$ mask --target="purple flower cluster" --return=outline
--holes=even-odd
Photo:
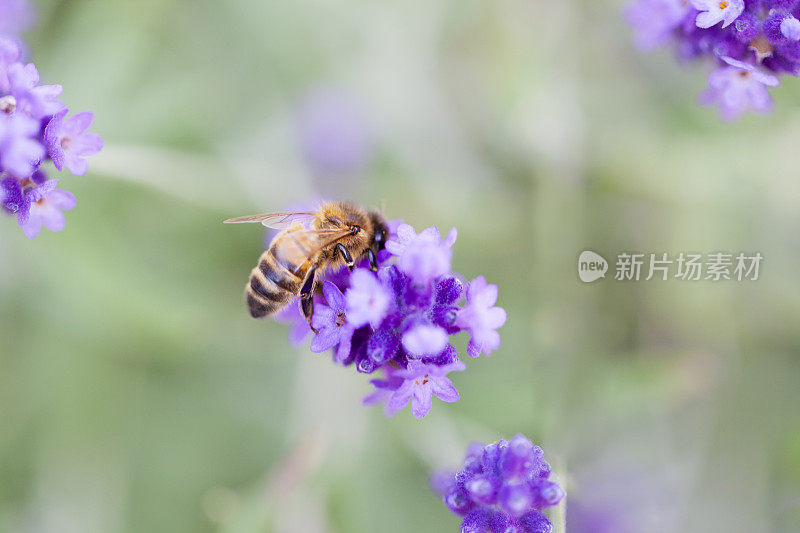
[[[372,381],[375,391],[364,399],[366,406],[385,402],[384,412],[391,417],[411,402],[413,416],[419,418],[426,416],[431,408],[433,395],[445,402],[459,401],[459,394],[447,374],[466,369],[449,337],[465,330],[470,336],[467,351],[470,356],[488,355],[500,345],[500,337],[497,331],[506,321],[506,312],[496,305],[498,289],[481,276],[467,283],[451,270],[452,246],[457,238],[454,227],[443,240],[435,226],[417,233],[410,225],[394,222],[384,251],[378,254],[379,271],[373,273],[364,262],[350,272],[345,268],[327,275],[322,283],[322,294],[314,297],[313,327],[317,332],[311,343],[311,351],[318,353],[332,350],[334,361],[343,365],[354,365],[358,372],[370,374],[382,369],[383,377]],[[277,316],[278,320],[293,324],[289,338],[294,344],[302,343],[311,332],[297,305],[293,304]]]
[[[84,112],[67,117],[68,109],[58,99],[62,90],[61,85],[41,85],[38,71],[33,63],[26,63],[21,60],[22,44],[16,36],[32,23],[33,8],[26,0],[0,0],[0,209],[16,217],[18,224],[28,238],[36,238],[43,226],[52,231],[64,229],[65,221],[62,211],[75,208],[76,198],[67,191],[56,188],[59,179],[48,179],[43,165],[49,158],[58,172],[65,168],[74,175],[84,175],[88,167],[85,157],[95,154],[102,148],[102,139],[97,135],[87,131],[93,120],[92,112]]]
[[[557,505],[565,495],[559,484],[549,480],[551,470],[542,450],[523,435],[517,435],[509,441],[501,440],[485,446],[476,442],[469,447],[463,466],[458,472],[441,472],[433,476],[431,485],[452,512],[464,518],[461,528],[461,533],[549,533],[553,526],[541,510]]]
[[[634,29],[636,42],[640,49],[648,50],[672,41],[676,43],[679,57],[684,60],[691,60],[701,57],[711,57],[718,67],[710,75],[708,89],[701,96],[701,103],[717,106],[721,117],[727,121],[733,121],[746,112],[767,113],[772,109],[772,101],[767,88],[777,86],[779,82],[777,76],[784,73],[798,76],[800,70],[800,0],[636,0],[627,9],[627,19]]]

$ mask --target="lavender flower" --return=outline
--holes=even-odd
[[[469,331],[471,336],[468,346],[468,352],[471,357],[478,357],[482,352],[489,356],[493,350],[499,347],[500,341],[499,335],[496,330],[506,323],[506,313],[504,309],[495,306],[498,295],[498,287],[492,284],[488,284],[482,275],[469,283],[467,287],[466,297],[467,305],[458,312],[456,323],[461,327]]]
[[[323,286],[323,293],[328,304],[315,303],[315,313],[312,320],[312,327],[317,330],[317,335],[312,339],[311,350],[316,353],[324,352],[336,346],[336,360],[341,361],[345,359],[349,351],[354,329],[347,321],[345,313],[345,298],[339,288],[330,281],[326,281]]]
[[[83,176],[88,169],[88,163],[85,158],[99,152],[103,145],[102,139],[96,134],[87,131],[93,120],[93,112],[82,112],[64,120],[68,110],[64,109],[53,116],[45,129],[45,141],[48,145],[49,154],[56,168],[60,171],[64,167],[75,176]]]
[[[517,435],[509,441],[501,440],[485,446],[475,443],[469,447],[463,466],[458,472],[441,472],[434,475],[431,480],[432,487],[454,514],[464,517],[461,529],[462,533],[507,532],[532,533],[549,533],[553,526],[541,510],[557,505],[565,495],[557,483],[549,480],[551,470],[549,465],[544,459],[543,451],[522,435]]]
[[[350,286],[347,290],[347,312],[351,326],[358,327],[370,324],[373,328],[377,328],[385,317],[392,303],[392,293],[374,276],[368,270],[358,269],[353,272],[350,278]]]
[[[450,264],[452,257],[452,245],[456,242],[457,232],[455,228],[451,230],[443,242],[439,232],[435,227],[428,228],[417,235],[413,228],[406,224],[401,224],[397,230],[397,240],[387,242],[386,248],[391,253],[398,256],[398,264],[401,270],[423,284],[444,274],[450,270]]]
[[[63,230],[65,223],[65,218],[62,211],[73,209],[76,205],[76,198],[71,192],[55,188],[59,179],[54,179],[43,183],[26,194],[29,211],[20,224],[26,236],[31,239],[35,237],[40,233],[42,225],[51,231],[56,232]]]
[[[709,89],[701,96],[700,103],[717,106],[721,117],[727,121],[735,120],[748,111],[764,114],[772,109],[772,101],[767,88],[779,85],[777,76],[784,74],[798,76],[800,70],[800,0],[660,0],[634,0],[626,12],[628,22],[633,27],[637,46],[645,51],[673,40],[681,60],[688,60],[707,57],[719,66],[709,76]]]
[[[706,29],[722,22],[722,28],[729,26],[744,10],[744,0],[731,0],[727,1],[711,0],[691,0],[691,3],[694,8],[700,11],[696,18],[696,24],[698,28]]]
[[[713,71],[709,79],[709,89],[701,95],[701,102],[709,104],[718,104],[721,117],[727,121],[734,121],[749,109],[759,113],[768,113],[772,108],[772,102],[766,87],[778,86],[778,79],[773,75],[758,71],[755,66],[726,57],[721,58],[729,65]]]
[[[310,346],[313,352],[333,351],[334,361],[345,366],[354,365],[358,372],[368,374],[381,370],[385,378],[370,381],[376,390],[362,401],[366,405],[384,404],[384,412],[391,417],[410,403],[413,416],[420,418],[429,414],[434,396],[445,402],[459,401],[459,394],[447,374],[466,369],[449,338],[463,330],[470,334],[468,353],[475,358],[481,353],[489,354],[500,345],[500,337],[496,330],[505,323],[505,311],[495,305],[498,293],[497,286],[488,284],[482,276],[468,284],[465,300],[465,286],[460,277],[451,271],[452,247],[457,237],[453,228],[443,240],[435,226],[418,233],[411,226],[396,222],[389,224],[390,233],[385,249],[378,254],[378,272],[372,272],[364,261],[351,272],[346,268],[325,274],[321,294],[315,295],[312,325],[316,332]],[[294,324],[292,336],[295,340],[299,337],[294,328],[302,332],[296,303],[293,310],[280,317]]]
[[[406,370],[399,370],[394,373],[394,377],[403,379],[402,383],[392,394],[388,400],[388,409],[394,412],[401,410],[411,401],[412,405],[412,413],[414,417],[421,418],[427,415],[431,408],[434,395],[441,400],[449,403],[458,401],[460,397],[458,392],[446,375],[448,372],[465,370],[466,366],[460,361],[456,361],[447,365],[425,364],[416,360],[410,360]]]
[[[7,213],[16,216],[17,222],[29,239],[39,235],[42,225],[52,231],[61,231],[66,223],[62,211],[73,209],[77,201],[71,193],[56,189],[59,180],[47,180],[43,166],[49,158],[59,172],[64,168],[75,175],[84,175],[89,167],[85,157],[98,153],[102,147],[102,140],[97,134],[87,132],[93,118],[92,112],[85,112],[67,117],[68,110],[58,98],[62,91],[61,85],[41,85],[39,72],[34,64],[21,62],[21,43],[17,36],[32,25],[35,14],[32,4],[26,0],[0,0],[0,108],[0,208]]]

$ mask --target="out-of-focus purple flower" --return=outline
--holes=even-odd
[[[28,0],[0,0],[0,37],[4,36],[9,37],[17,37],[28,30],[35,24],[37,16],[35,5]]]
[[[8,91],[9,87],[8,70],[11,65],[19,60],[20,50],[18,43],[11,39],[0,37],[0,91],[4,96]],[[14,107],[16,107],[16,103],[14,100]]]
[[[65,225],[65,219],[62,211],[74,209],[77,202],[75,196],[70,192],[56,188],[59,179],[52,179],[30,191],[30,210],[26,220],[20,224],[26,236],[30,239],[34,238],[40,233],[42,225],[53,232],[63,231]]]
[[[462,371],[467,367],[460,361],[442,366],[424,364],[419,361],[410,361],[406,370],[400,370],[394,373],[395,377],[402,378],[404,381],[388,400],[388,408],[393,411],[402,410],[411,400],[412,406],[412,413],[414,417],[421,418],[427,415],[431,408],[433,395],[441,400],[449,403],[459,401],[459,395],[452,383],[446,376],[450,371]]]
[[[329,88],[319,88],[308,93],[301,102],[297,116],[297,127],[300,147],[308,163],[315,171],[334,174],[349,173],[357,171],[365,165],[371,152],[372,140],[367,127],[364,113],[354,98],[343,91]]]
[[[457,313],[456,324],[460,327],[470,332],[471,338],[468,344],[468,352],[470,356],[476,357],[483,353],[490,356],[492,351],[498,348],[500,344],[500,336],[496,330],[505,324],[507,316],[505,310],[495,305],[498,295],[498,289],[497,285],[487,283],[482,275],[473,280],[467,285],[466,296],[466,305]]]
[[[40,85],[40,75],[34,64],[21,62],[22,50],[26,45],[16,37],[31,26],[35,18],[35,11],[32,4],[25,0],[0,0],[0,179],[2,194],[2,210],[16,216],[18,224],[30,239],[39,234],[43,225],[54,232],[64,228],[64,217],[62,211],[72,209],[76,203],[73,195],[67,191],[55,189],[56,180],[46,181],[41,165],[51,158],[59,171],[64,167],[77,176],[84,174],[88,168],[85,157],[97,153],[103,146],[99,136],[86,131],[92,121],[92,113],[82,113],[66,119],[67,109],[58,99],[62,91],[61,85]]]
[[[354,328],[369,324],[374,328],[378,327],[385,317],[392,302],[392,294],[390,290],[380,283],[376,275],[365,269],[356,269],[350,277],[350,286],[347,290],[346,295],[347,312],[348,320]]]
[[[692,6],[700,12],[696,18],[696,24],[698,28],[706,29],[722,22],[722,28],[725,28],[735,21],[744,10],[744,0],[729,0],[725,1],[715,0],[691,0]]]
[[[45,141],[48,147],[50,156],[55,166],[60,171],[65,166],[73,175],[80,176],[84,175],[88,169],[88,163],[85,158],[99,152],[102,148],[103,142],[99,135],[87,131],[93,120],[93,112],[82,112],[65,119],[69,109],[64,109],[53,116],[45,129]]]
[[[57,100],[62,91],[61,85],[39,85],[40,78],[38,71],[33,63],[23,64],[18,62],[11,64],[8,68],[8,80],[9,84],[8,93],[15,98],[17,111],[24,113],[30,117],[39,120],[51,116],[64,108],[64,104]]]
[[[682,23],[691,9],[685,0],[642,0],[630,5],[626,10],[626,17],[629,23],[634,29],[634,37],[637,47],[644,51],[653,49],[666,43],[672,35],[673,31]]]
[[[328,305],[316,304],[312,321],[312,325],[318,332],[311,342],[311,350],[316,353],[320,353],[337,346],[337,360],[343,360],[350,349],[350,344],[354,329],[348,324],[345,313],[346,309],[345,298],[340,289],[327,280],[323,286],[323,293]]]
[[[709,78],[710,89],[702,95],[700,102],[718,104],[721,117],[729,121],[738,118],[745,112],[767,113],[773,108],[767,89],[778,85],[777,76],[782,74],[799,75],[800,71],[800,4],[797,0],[690,0],[633,0],[627,11],[628,22],[634,27],[636,44],[644,50],[674,40],[680,59],[689,60],[706,57],[720,66]]]
[[[766,87],[775,87],[780,83],[775,76],[760,71],[752,65],[738,61],[724,56],[723,60],[729,65],[712,72],[709,78],[709,89],[701,95],[701,102],[710,105],[717,104],[720,115],[725,121],[733,121],[749,110],[759,113],[768,113],[772,108],[772,100]]]
[[[39,122],[24,114],[17,112],[9,115],[0,112],[0,169],[5,171],[20,179],[29,177],[42,160],[45,154],[44,148],[37,138],[40,128]]]
[[[549,479],[551,470],[540,448],[521,435],[517,435],[511,441],[501,440],[485,446],[473,445],[469,448],[462,468],[457,473],[438,473],[432,478],[431,485],[454,514],[464,517],[461,532],[506,532],[547,533],[551,531],[552,525],[542,510],[556,505],[564,498],[564,493],[558,484]]]
[[[450,267],[452,256],[452,247],[457,237],[457,229],[453,227],[443,241],[437,227],[430,227],[417,234],[412,226],[403,223],[397,230],[397,240],[391,240],[387,242],[386,249],[391,253],[398,256],[398,265],[402,271],[423,283],[427,283],[450,271]]]

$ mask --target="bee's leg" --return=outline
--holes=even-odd
[[[349,251],[341,244],[341,243],[337,244],[337,249],[341,255],[344,261],[351,271],[354,267],[354,261]]]
[[[374,272],[377,272],[378,268],[376,255],[375,255],[374,251],[370,248],[371,249],[367,249],[367,253],[370,266],[370,270]]]
[[[317,329],[313,327],[312,320],[314,308],[313,299],[313,291],[315,276],[316,266],[311,268],[304,284],[300,292],[301,302],[301,306],[304,317],[307,319],[309,326],[314,333],[318,333]]]

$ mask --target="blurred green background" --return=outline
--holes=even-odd
[[[427,487],[432,469],[457,466],[468,443],[525,434],[543,447],[568,492],[566,531],[601,531],[598,519],[623,532],[788,532],[800,529],[800,277],[799,80],[789,79],[775,91],[776,112],[727,125],[695,101],[708,75],[707,65],[680,67],[666,49],[643,57],[633,49],[619,2],[563,1],[299,2],[138,0],[40,2],[40,25],[25,37],[45,82],[64,84],[64,100],[73,111],[92,110],[106,146],[82,179],[65,175],[61,185],[79,197],[64,232],[27,240],[10,217],[0,218],[0,530],[15,532],[456,532],[459,522]],[[368,378],[288,343],[285,325],[250,319],[242,300],[243,285],[263,248],[264,235],[257,227],[222,226],[222,218],[284,208],[325,194],[379,207],[419,228],[459,228],[453,267],[468,278],[482,274],[500,287],[499,304],[509,311],[500,349],[453,377],[463,399],[455,404],[436,403],[427,419],[415,421],[407,409],[392,420],[358,402],[369,390]],[[613,259],[620,252],[762,252],[764,262],[757,282],[579,282],[576,256],[587,248]],[[324,168],[303,146],[309,97],[330,90],[348,105],[325,124],[363,132],[362,158],[344,170]]]

